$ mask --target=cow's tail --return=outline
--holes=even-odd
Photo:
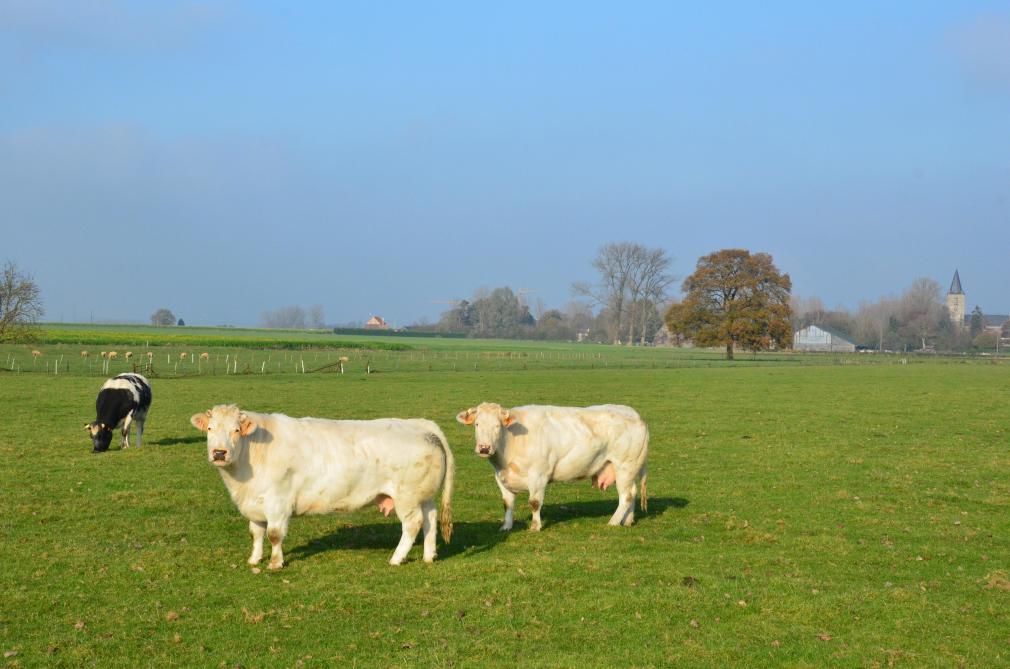
[[[648,501],[647,494],[647,466],[644,464],[639,473],[640,483],[640,495],[639,500],[640,508],[643,513],[647,512]]]
[[[639,475],[641,492],[639,500],[640,508],[643,513],[647,512],[648,503],[647,490],[647,462],[643,462]],[[645,457],[647,458],[649,436],[648,427],[643,424],[645,428]]]
[[[443,433],[439,430],[437,434],[445,457],[445,471],[438,522],[443,540],[448,544],[450,541],[453,528],[452,509],[451,503],[455,472],[454,458],[451,450]]]

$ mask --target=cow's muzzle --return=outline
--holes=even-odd
[[[476,451],[479,456],[484,457],[488,457],[492,454],[492,450],[490,445],[478,445]]]
[[[224,463],[227,462],[228,451],[224,449],[214,449],[212,452],[212,459],[214,463],[220,462]]]

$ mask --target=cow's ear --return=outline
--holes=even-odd
[[[476,408],[469,408],[464,411],[457,413],[456,420],[460,423],[466,425],[471,425],[474,423],[476,414]]]
[[[243,436],[248,436],[254,432],[257,428],[257,424],[246,415],[247,414],[241,413],[239,419],[240,434]]]
[[[92,423],[85,423],[83,429],[90,432],[92,427]]]
[[[210,411],[194,414],[190,419],[191,424],[198,429],[205,432],[209,432],[209,423]]]
[[[517,419],[508,410],[504,410],[501,417],[502,423],[505,427],[509,427],[516,422]]]

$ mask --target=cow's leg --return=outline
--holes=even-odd
[[[132,412],[125,417],[123,422],[122,433],[123,440],[122,444],[122,448],[125,449],[130,447],[129,440],[129,433],[132,423]]]
[[[252,539],[252,552],[247,562],[252,565],[256,565],[261,561],[263,553],[263,539],[268,525],[264,522],[258,521],[249,521],[249,529]]]
[[[527,476],[527,480],[529,488],[529,504],[532,514],[529,531],[540,531],[542,526],[541,511],[544,499],[548,477],[531,471]]]
[[[273,570],[281,569],[283,566],[283,559],[282,542],[287,532],[289,516],[267,517],[267,536],[271,544],[271,558],[267,568]]]
[[[139,450],[142,444],[142,437],[144,426],[144,421],[139,419],[135,421],[136,425],[136,434],[137,432],[136,441],[136,446]]]
[[[433,500],[427,500],[421,503],[421,510],[423,518],[423,560],[430,563],[436,558],[437,513],[436,506]]]
[[[500,531],[508,531],[512,529],[513,523],[513,515],[516,495],[505,487],[500,480],[496,472],[495,480],[502,494],[504,510],[504,518],[503,523],[500,527]]]
[[[401,539],[390,560],[390,565],[398,565],[403,562],[413,544],[415,539],[423,524],[423,514],[419,507],[402,503],[397,505],[395,510],[402,524],[402,532]]]
[[[634,521],[634,507],[637,495],[637,488],[635,480],[638,472],[626,467],[618,467],[616,481],[619,503],[614,514],[609,521],[609,525],[631,525]]]

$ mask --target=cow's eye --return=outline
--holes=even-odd
[[[236,433],[238,433],[240,430],[240,428],[236,427],[233,431]]]

